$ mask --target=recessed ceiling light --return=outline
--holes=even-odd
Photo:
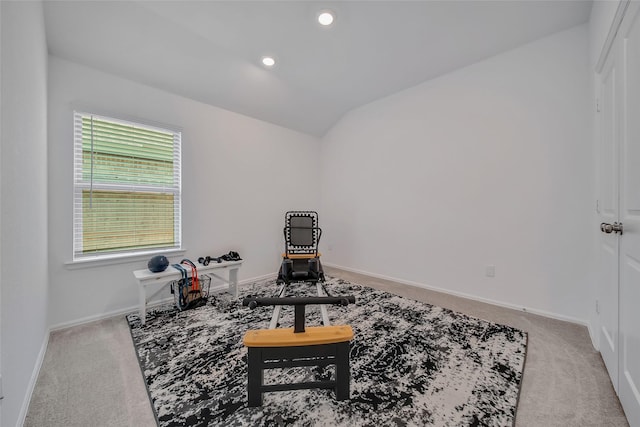
[[[318,21],[321,25],[326,26],[328,26],[332,24],[334,20],[334,14],[332,11],[328,10],[324,10],[323,12],[322,10],[318,16]]]
[[[266,67],[270,68],[274,66],[275,64],[275,59],[272,57],[268,56],[264,56],[262,59],[262,64]]]

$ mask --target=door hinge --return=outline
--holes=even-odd
[[[596,98],[596,112],[600,112],[600,109],[599,100],[600,99]]]
[[[596,201],[596,213],[598,213],[599,215],[600,211],[599,200],[598,198]]]
[[[595,302],[595,309],[597,314],[600,314],[599,307],[599,302],[597,299]]]

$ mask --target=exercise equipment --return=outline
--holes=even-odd
[[[151,258],[147,264],[148,268],[151,272],[158,273],[166,270],[169,264],[169,260],[163,255],[158,255]]]
[[[356,301],[354,296],[325,297],[244,298],[242,304],[252,309],[262,306],[275,305],[279,307],[283,305],[293,305],[295,309],[294,328],[251,330],[245,333],[243,343],[248,349],[248,376],[247,395],[249,407],[262,406],[263,393],[268,392],[317,388],[334,390],[337,400],[348,400],[350,396],[350,377],[349,344],[354,335],[350,325],[312,327],[305,327],[305,305],[310,304],[335,304],[345,306]],[[312,366],[322,366],[335,365],[335,376],[334,380],[312,381],[293,383],[264,384],[264,369]]]
[[[222,263],[224,261],[238,261],[243,260],[238,253],[239,252],[231,251],[230,252],[219,257],[210,257],[212,256],[200,257],[198,258],[198,262],[203,265],[207,266],[212,260],[218,263]]]
[[[212,261],[216,261],[217,263],[221,263],[222,261],[223,260],[219,257],[215,257],[205,256],[207,257],[202,257],[198,258],[198,262],[203,265],[206,266]]]
[[[242,304],[252,309],[262,306],[275,306],[268,329],[247,331],[242,341],[248,349],[248,406],[261,406],[263,392],[317,388],[334,389],[337,400],[350,399],[350,390],[349,344],[354,335],[350,325],[330,326],[326,305],[347,305],[355,302],[355,296],[331,296],[324,286],[325,279],[318,250],[318,246],[322,232],[318,225],[318,213],[313,211],[290,211],[285,214],[285,226],[283,230],[285,242],[285,251],[282,255],[283,260],[276,280],[280,287],[274,297],[268,298],[247,297],[243,299]],[[313,366],[335,365],[335,378],[332,380],[295,383],[264,384],[264,369]],[[310,283],[316,286],[318,296],[287,296],[287,287],[292,283]],[[305,307],[310,304],[320,305],[323,326],[305,328]],[[294,305],[294,328],[277,329],[281,310],[284,305]]]
[[[220,257],[223,261],[238,261],[242,260],[238,252],[232,251],[230,251],[230,252]]]
[[[324,272],[320,260],[320,254],[318,247],[323,230],[318,225],[319,221],[317,211],[288,211],[285,215],[285,226],[283,230],[285,245],[285,250],[282,256],[282,263],[278,273],[277,282],[280,286],[275,297],[282,298],[286,296],[288,284],[301,282],[315,285],[318,297],[331,297],[324,284],[325,280]],[[275,329],[278,323],[282,305],[276,305],[272,317],[269,328]],[[329,327],[330,323],[327,310],[325,305],[321,305],[321,314],[324,325]]]
[[[197,268],[193,262],[188,259],[184,259],[178,264],[171,265],[181,273],[181,279],[171,282],[170,286],[171,292],[174,296],[174,301],[176,306],[180,311],[201,306],[206,304],[211,277],[206,276],[198,277]]]

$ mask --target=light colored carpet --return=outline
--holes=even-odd
[[[327,274],[495,322],[506,324],[526,331],[529,335],[527,358],[516,420],[516,426],[628,426],[599,354],[593,348],[586,328],[582,326],[391,282],[334,269],[325,268]],[[136,358],[127,323],[123,316],[53,332],[24,425],[28,427],[87,426],[155,426],[155,421]]]
[[[44,360],[29,407],[24,426],[60,427],[65,426],[129,426],[133,427],[156,426],[155,420],[134,350],[128,325],[123,316],[52,332]]]

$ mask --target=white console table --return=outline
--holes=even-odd
[[[144,325],[146,320],[146,288],[148,285],[162,283],[163,287],[173,280],[178,280],[182,278],[181,272],[176,269],[170,264],[164,272],[154,273],[147,269],[137,270],[133,272],[138,283],[139,291],[139,313],[142,324]],[[237,273],[243,261],[224,261],[220,263],[213,261],[209,265],[205,266],[199,263],[196,264],[198,275],[207,273],[206,274],[221,280],[229,285],[229,292],[236,298],[238,298],[238,288]],[[223,272],[224,271],[228,272],[227,278],[219,275],[213,271]],[[189,268],[185,266],[188,272],[190,272]]]

